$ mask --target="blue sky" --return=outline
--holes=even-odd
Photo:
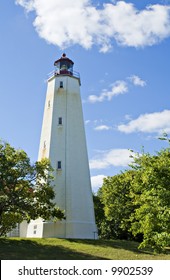
[[[52,71],[54,61],[59,58],[64,51],[75,63],[74,68],[81,74],[81,91],[91,175],[94,192],[101,184],[104,176],[111,176],[127,168],[129,161],[129,148],[139,153],[143,145],[146,152],[152,153],[167,145],[163,142],[156,139],[163,131],[170,132],[170,109],[169,102],[170,84],[169,80],[170,70],[170,1],[144,1],[101,1],[77,0],[73,1],[67,0],[22,0],[12,1],[0,0],[0,33],[1,37],[0,52],[1,65],[0,70],[0,138],[8,142],[16,148],[24,149],[33,162],[37,160],[46,89],[47,74]]]

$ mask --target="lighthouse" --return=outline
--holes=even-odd
[[[55,222],[51,221],[44,221],[40,218],[28,224],[26,237],[49,237],[68,238],[93,239],[97,239],[97,230],[95,222],[94,208],[93,201],[90,178],[89,166],[84,125],[80,89],[81,83],[79,74],[73,70],[74,62],[63,53],[62,57],[54,62],[54,70],[49,76],[48,81],[42,128],[40,142],[38,160],[45,158],[49,158],[53,171],[54,178],[53,185],[55,192],[55,202],[65,213],[66,219],[64,220]]]

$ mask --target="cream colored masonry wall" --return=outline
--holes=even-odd
[[[49,222],[42,223],[42,225],[38,224],[41,230],[37,230],[37,234],[32,234],[36,221],[31,222],[28,227],[27,236],[44,237],[80,238],[88,238],[92,239],[97,237],[97,230],[95,222],[93,201],[92,196],[90,177],[85,134],[81,100],[79,79],[74,77],[63,75],[59,75],[48,80],[48,83],[44,114],[38,159],[45,157],[49,158],[54,171],[54,188],[56,193],[55,202],[61,209],[65,210],[66,220],[55,223]],[[58,161],[61,161],[61,170],[56,169]],[[60,117],[62,118],[62,125],[57,124]],[[63,81],[63,88],[60,88],[60,82]]]

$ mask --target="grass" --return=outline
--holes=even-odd
[[[4,238],[0,238],[0,259],[3,260],[170,260],[170,248],[167,247],[166,254],[155,254],[149,251],[142,251],[138,249],[138,242],[119,240],[69,240],[53,238],[42,239],[38,239]]]

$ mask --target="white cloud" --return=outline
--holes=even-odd
[[[170,36],[170,6],[157,4],[147,6],[145,9],[141,10],[136,9],[132,3],[127,3],[124,1],[112,1],[112,3],[105,3],[99,6],[94,4],[91,0],[76,0],[72,1],[68,0],[16,0],[16,3],[24,7],[27,12],[34,11],[35,13],[35,19],[33,24],[40,37],[45,39],[49,43],[53,44],[61,48],[69,47],[75,44],[79,44],[86,49],[90,48],[94,45],[98,45],[101,52],[108,52],[112,47],[115,40],[120,45],[136,47],[141,47],[150,46],[155,44]]]
[[[104,151],[98,152],[98,153],[94,158],[90,160],[90,169],[105,169],[111,166],[118,166],[123,167],[128,166],[129,163],[132,162],[132,158],[129,156],[132,155],[132,151],[131,153],[128,149],[112,149],[110,150]]]
[[[126,93],[127,91],[128,93],[128,88],[126,82],[121,80],[122,81],[116,81],[113,85],[112,83],[112,87],[110,91],[105,89],[106,90],[103,90],[101,94],[99,96],[95,95],[91,95],[88,97],[88,101],[91,103],[102,102],[105,100],[111,101],[110,100],[114,97],[112,96],[115,96]]]
[[[132,75],[132,76],[128,78],[135,86],[139,86],[143,87],[146,86],[146,81],[142,80],[139,76],[135,75]]]
[[[155,112],[153,113],[140,115],[137,119],[132,120],[126,124],[122,124],[118,126],[118,130],[125,133],[139,132],[152,133],[161,133],[164,131],[168,133],[170,132],[170,110],[165,110],[161,112]]]
[[[86,120],[85,123],[85,125],[89,124],[91,121],[90,120]]]
[[[105,125],[99,125],[101,126],[96,126],[94,129],[98,131],[107,130],[113,129],[109,126]]]
[[[105,100],[111,101],[113,97],[119,95],[124,94],[128,92],[128,83],[123,80],[119,80],[110,85],[111,89],[112,90],[104,89],[103,89],[100,95],[89,95],[88,100],[88,102],[93,103],[106,101]],[[140,78],[140,77],[136,75],[133,75],[127,78],[126,79],[132,82],[134,86],[139,86],[143,87],[146,86],[146,82]]]
[[[27,12],[33,11],[35,7],[34,6],[34,2],[36,1],[32,0],[16,0],[15,3],[20,5],[24,7],[25,8]]]
[[[92,189],[95,194],[98,190],[103,184],[103,179],[107,177],[108,176],[102,175],[95,175],[97,176],[92,176],[91,179]]]
[[[125,120],[129,121],[133,119],[132,118],[131,115],[127,114],[124,116]]]

